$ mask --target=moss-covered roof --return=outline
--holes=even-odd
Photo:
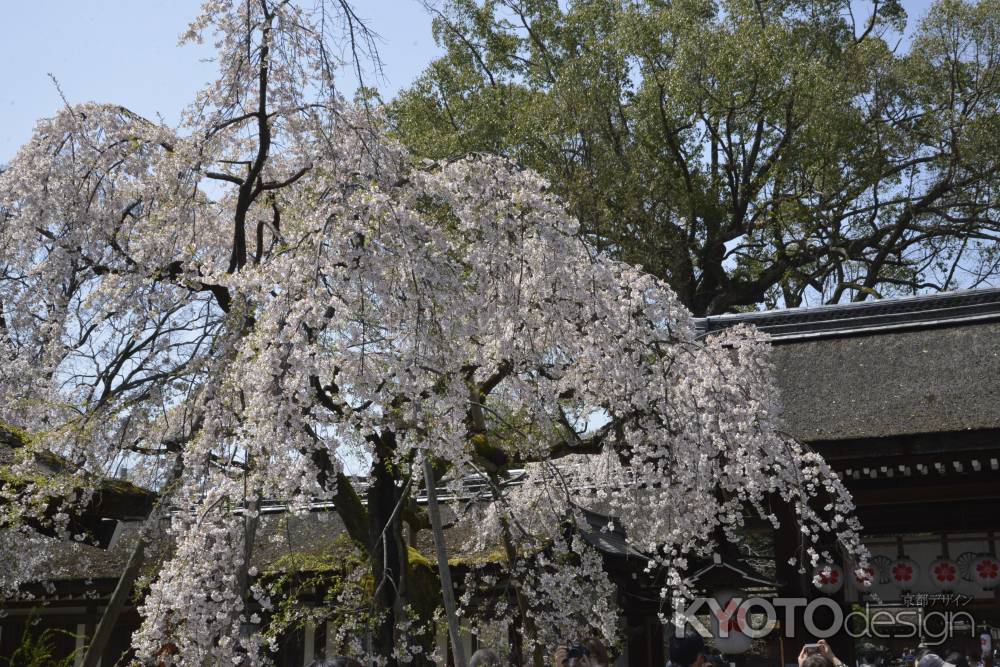
[[[48,450],[34,451],[30,449],[30,435],[17,427],[0,422],[0,487],[16,493],[31,491],[37,501],[45,503],[47,517],[63,511],[69,515],[69,532],[73,535],[85,535],[87,541],[103,548],[109,545],[115,533],[117,521],[143,518],[148,516],[156,500],[156,494],[126,481],[92,477],[88,480],[68,472],[71,468],[66,459]],[[33,518],[26,522],[43,535],[55,536],[58,534],[48,520]],[[26,454],[30,465],[27,471],[14,472],[11,465]],[[78,502],[79,498],[87,498],[86,503]]]
[[[754,323],[773,337],[772,355],[784,410],[783,418],[787,431],[799,440],[810,442],[991,429],[1000,427],[1000,289],[991,289],[855,304],[706,318],[698,323],[706,333],[739,323]]]

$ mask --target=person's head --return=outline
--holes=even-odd
[[[590,654],[590,649],[582,643],[578,643],[567,646],[560,646],[556,651],[553,657],[553,667],[591,667],[595,664]]]
[[[917,660],[917,667],[954,667],[953,663],[947,662],[938,655],[937,654],[928,652]]]
[[[726,667],[726,662],[720,654],[713,652],[713,653],[705,657],[705,667]]]
[[[859,667],[878,667],[882,662],[882,657],[877,647],[869,643],[867,643],[857,647],[857,663]]]
[[[335,657],[315,660],[307,667],[363,667],[363,665],[358,661],[352,658],[344,656],[333,656]]]
[[[807,644],[803,645],[797,660],[799,667],[833,667],[834,660],[829,646],[824,640],[820,640],[813,644]]]
[[[469,667],[501,667],[501,661],[499,655],[492,649],[484,648],[476,651],[471,657],[469,663]]]
[[[593,667],[607,667],[610,663],[608,651],[602,641],[594,637],[589,637],[581,641],[581,645],[588,650],[590,659],[590,665]]]
[[[956,667],[969,667],[969,662],[964,653],[958,650],[952,649],[947,654],[944,662],[952,664]]]
[[[669,654],[670,660],[676,667],[701,667],[705,661],[705,643],[702,637],[689,627],[680,638],[676,633],[671,634],[669,642]]]
[[[919,645],[916,650],[913,656],[914,664],[913,662],[914,667],[919,667],[921,660],[927,656],[932,654],[930,649],[924,645]]]
[[[825,655],[821,653],[812,653],[803,660],[800,667],[833,667],[833,662]]]

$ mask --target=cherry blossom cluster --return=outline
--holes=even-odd
[[[578,526],[569,516],[555,523],[555,530],[530,534],[533,551],[526,541],[519,540],[518,558],[514,563],[492,563],[493,567],[473,569],[466,575],[460,610],[472,632],[491,645],[504,646],[512,629],[521,636],[525,654],[530,655],[538,648],[545,654],[555,647],[590,637],[601,638],[607,646],[617,644],[620,623],[617,588],[610,580],[604,566],[602,555],[582,538]],[[522,595],[526,617],[519,617],[521,602],[515,599]],[[495,574],[497,565],[504,572],[502,577]],[[549,539],[541,538],[547,532]]]
[[[134,646],[141,655],[157,656],[167,664],[238,664],[242,658],[248,664],[258,664],[260,648],[257,633],[245,631],[250,622],[244,600],[239,596],[236,584],[237,571],[232,564],[242,562],[244,547],[244,533],[242,521],[231,513],[215,509],[214,504],[224,502],[223,496],[215,491],[207,493],[209,504],[195,513],[176,513],[169,529],[175,545],[175,553],[160,570],[140,608],[143,623],[133,639]]]
[[[37,580],[42,575],[50,575],[52,571],[43,569],[52,539],[41,536],[33,531],[23,528],[0,530],[0,553],[18,556],[5,558],[0,568],[0,599],[12,599],[29,595],[20,588],[26,583]]]

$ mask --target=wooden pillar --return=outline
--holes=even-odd
[[[307,667],[315,660],[315,624],[311,621],[307,621],[304,627],[303,638],[304,647],[303,648],[303,667]]]
[[[774,535],[776,570],[776,577],[779,584],[778,596],[785,598],[799,598],[808,597],[805,579],[807,575],[799,574],[798,569],[802,566],[800,562],[801,532],[794,509],[779,498],[773,498],[772,508],[780,524]],[[786,637],[788,630],[786,618],[780,617],[779,656],[784,655],[784,665],[795,664],[803,643],[814,641],[804,636],[804,609],[800,607],[790,614],[796,633],[794,637]],[[788,561],[795,559],[794,566]]]
[[[76,625],[75,640],[74,663],[74,667],[81,667],[83,664],[84,656],[87,640],[87,626],[81,623]]]
[[[325,625],[325,638],[324,657],[329,659],[335,656],[335,626],[328,620]]]

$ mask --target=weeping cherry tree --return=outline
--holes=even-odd
[[[665,282],[591,249],[544,179],[501,158],[481,154],[440,162],[419,162],[386,136],[378,110],[350,105],[333,88],[333,41],[356,19],[345,4],[209,0],[184,39],[214,39],[220,74],[188,105],[179,128],[154,123],[114,104],[80,103],[45,119],[0,178],[0,419],[28,434],[15,473],[38,451],[61,455],[78,492],[126,462],[133,481],[160,492],[173,546],[141,604],[142,625],[132,640],[139,654],[175,664],[265,664],[271,651],[261,633],[273,602],[256,583],[251,559],[262,500],[278,499],[294,510],[317,500],[332,501],[349,536],[370,558],[375,614],[372,649],[387,665],[427,659],[427,649],[398,629],[412,600],[404,522],[423,529],[427,520],[415,502],[427,460],[446,476],[476,470],[495,480],[514,468],[529,468],[533,482],[516,493],[500,493],[483,527],[505,541],[510,568],[526,568],[517,608],[527,650],[535,655],[582,608],[597,609],[607,576],[591,547],[573,539],[556,573],[534,558],[559,538],[557,525],[586,502],[559,472],[565,458],[606,489],[597,501],[622,524],[631,542],[666,572],[665,597],[690,594],[684,575],[688,559],[713,551],[717,534],[734,540],[749,514],[775,522],[767,500],[780,497],[794,508],[813,565],[832,541],[863,559],[850,497],[824,461],[780,434],[766,341],[749,328],[697,340],[691,316]],[[592,580],[594,600],[562,600],[573,577]],[[614,634],[614,615],[610,607],[590,619],[595,633]],[[348,459],[367,467],[363,495],[343,469]],[[5,504],[6,530],[34,506]]]

